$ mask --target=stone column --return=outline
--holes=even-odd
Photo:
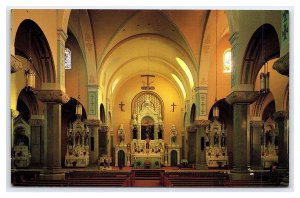
[[[288,140],[288,133],[287,120],[287,116],[286,112],[282,111],[278,111],[273,114],[274,118],[275,119],[277,123],[278,132],[278,168],[283,169],[288,169],[289,165],[289,161]]]
[[[232,173],[248,173],[249,157],[249,153],[248,146],[250,142],[248,138],[248,131],[249,117],[248,113],[249,105],[257,99],[259,93],[254,91],[234,91],[228,96],[227,96],[226,100],[229,104],[233,105],[233,168]],[[240,177],[242,175],[236,175]]]
[[[203,116],[207,116],[207,99],[208,87],[206,86],[199,86],[194,88],[196,99],[196,106],[199,108],[196,108],[196,115],[199,117]],[[204,117],[203,118],[204,120]]]
[[[43,166],[44,157],[43,152],[43,133],[44,119],[44,115],[31,115],[30,121],[31,131],[31,146],[30,150],[31,154],[31,164],[34,165],[39,166]]]
[[[232,60],[232,66],[231,81],[231,85],[232,87],[236,85],[239,81],[239,79],[237,79],[241,76],[239,74],[241,67],[238,66],[238,65],[241,61],[240,62],[241,56],[240,58],[238,51],[239,53],[240,48],[239,39],[239,33],[235,31],[236,32],[232,32],[229,39],[230,42],[232,47],[231,50],[232,56],[231,54]]]
[[[89,164],[96,164],[99,162],[97,161],[99,158],[99,139],[98,134],[99,136],[98,130],[100,126],[100,120],[94,119],[89,119],[85,121],[85,124],[89,127],[90,131],[91,137],[93,137],[94,150],[92,151],[90,145],[90,149],[89,154],[90,152],[89,160]]]
[[[62,104],[67,103],[70,98],[63,91],[59,90],[38,90],[37,93],[37,98],[44,103],[45,106],[44,111],[45,127],[43,135],[44,147],[44,166],[49,170],[60,169],[62,164],[61,159],[61,108]]]
[[[108,126],[104,124],[102,124],[101,126],[100,124],[99,137],[99,157],[103,155],[107,155],[108,154],[107,149],[107,144],[108,134],[107,136],[108,130]]]
[[[198,168],[202,169],[206,169],[207,168],[206,157],[205,142],[205,138],[206,128],[210,123],[210,121],[208,120],[196,120],[195,123],[197,129],[196,140],[196,164],[198,164],[201,166]]]
[[[11,148],[13,148],[14,142],[14,119],[19,115],[19,111],[12,109],[11,110]]]
[[[19,115],[19,111],[12,109],[11,110],[11,168],[14,168],[15,167],[14,162],[13,155],[15,154],[13,154],[14,138],[14,119]]]
[[[261,159],[261,138],[263,131],[262,129],[263,125],[263,121],[256,121],[252,120],[250,123],[251,127],[250,142],[251,142],[250,149],[250,163],[251,169],[263,169],[263,167]]]
[[[114,142],[114,132],[112,129],[110,132],[110,138],[109,147],[109,151],[108,156],[110,156],[112,161],[112,164],[116,166],[118,164],[115,164],[115,157]]]
[[[188,153],[187,158],[188,156],[188,162],[192,164],[196,163],[196,133],[197,135],[196,130],[197,129],[193,126],[189,126],[188,129],[188,144],[187,149],[188,147]]]
[[[67,39],[68,36],[66,32],[60,29],[60,30],[57,31],[57,65],[58,65],[57,69],[56,82],[60,85],[60,89],[63,91],[65,91],[65,64],[64,60],[65,48],[65,43]]]

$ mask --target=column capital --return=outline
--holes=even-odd
[[[263,127],[264,123],[263,121],[253,120],[249,122],[251,123],[250,124],[251,126],[256,128]]]
[[[195,133],[196,131],[196,127],[194,126],[188,126],[187,128],[187,132],[190,133]]]
[[[86,121],[85,119],[85,124],[90,127],[100,127],[101,121],[97,119],[87,119]]]
[[[283,111],[278,111],[274,113],[273,116],[275,120],[283,119],[287,119],[288,115],[287,112]]]
[[[195,126],[198,127],[203,127],[204,125],[204,127],[209,125],[210,124],[210,120],[195,120]]]
[[[101,89],[102,88],[98,85],[94,84],[88,84],[87,86],[89,91],[97,91]]]
[[[246,103],[250,104],[254,102],[259,96],[259,92],[257,91],[233,91],[226,97],[225,101],[231,105],[238,103]]]
[[[61,90],[37,90],[36,93],[37,98],[41,101],[44,102],[49,102],[60,103],[64,104],[68,102],[70,99],[70,98],[66,93]]]
[[[63,30],[62,29],[58,29],[57,32],[58,40],[62,40],[63,42],[67,42],[66,41],[68,37],[67,33]]]
[[[272,68],[278,72],[279,73],[286,76],[289,76],[289,52],[287,53],[283,56],[278,59],[273,65]]]
[[[194,91],[195,93],[199,93],[204,92],[202,93],[207,93],[208,88],[209,87],[205,85],[201,85],[196,87],[195,86]]]
[[[33,126],[43,126],[44,124],[44,115],[31,115],[31,117],[29,121],[30,125]]]
[[[15,119],[19,114],[19,111],[12,109],[11,110],[11,118]]]
[[[11,73],[14,73],[22,69],[23,67],[21,61],[13,55],[11,53],[10,57]]]
[[[107,133],[108,131],[108,126],[105,124],[101,124],[100,127],[100,132]]]

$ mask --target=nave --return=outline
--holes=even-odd
[[[9,160],[12,186],[99,186],[103,185],[122,186],[220,186],[224,187],[239,186],[288,186],[290,173],[290,137],[289,106],[290,102],[289,61],[289,10],[166,10],[70,9],[11,9],[10,49],[10,102],[8,108],[11,113],[9,134],[10,144]],[[51,22],[49,18],[57,19]]]

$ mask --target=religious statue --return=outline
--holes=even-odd
[[[271,130],[268,130],[266,133],[266,145],[272,144],[272,134]]]
[[[171,139],[172,143],[176,143],[177,134],[177,130],[175,126],[176,125],[172,125],[171,130]]]
[[[148,153],[150,148],[150,144],[149,133],[147,133],[146,136],[146,152]]]
[[[69,146],[73,146],[73,139],[72,135],[69,135],[68,138],[68,144]]]
[[[125,139],[125,131],[123,125],[124,124],[121,124],[118,130],[119,143],[123,143]]]
[[[84,138],[84,145],[88,146],[89,144],[89,138],[87,133],[85,133]]]
[[[206,147],[209,147],[210,145],[210,139],[208,131],[205,135],[205,143]]]
[[[219,143],[219,136],[217,132],[215,132],[214,137],[214,145],[218,145]]]
[[[77,131],[75,138],[76,146],[80,146],[81,144],[81,134],[78,132]]]
[[[226,145],[226,137],[224,133],[222,133],[221,140],[221,147],[225,147]]]
[[[137,131],[138,133],[137,128],[137,115],[135,114],[133,114],[132,127],[133,139],[137,139]]]
[[[158,119],[158,139],[162,139],[163,137],[163,131],[164,129],[163,122],[160,114],[158,117],[159,121]]]

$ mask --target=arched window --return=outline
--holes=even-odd
[[[65,48],[65,59],[64,57],[65,65],[65,69],[71,69],[72,68],[71,61],[71,50],[69,48]]]
[[[231,49],[226,49],[228,50],[225,50],[223,57],[223,72],[226,73],[231,73],[232,62],[231,59]]]

